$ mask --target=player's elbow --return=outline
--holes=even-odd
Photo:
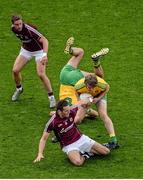
[[[40,139],[40,145],[42,142],[42,144],[46,142],[47,140],[47,138],[43,137]]]
[[[82,120],[81,117],[77,116],[74,120],[75,125],[76,124],[80,124]]]
[[[76,124],[80,124],[82,122],[78,119],[75,119],[74,122]]]
[[[45,37],[43,37],[45,42],[48,44],[49,43],[47,38]]]
[[[76,159],[71,162],[76,166],[82,166],[84,161],[79,159]]]
[[[106,92],[108,92],[110,88],[109,84],[107,84],[106,88]]]
[[[44,36],[43,35],[43,39],[48,43],[48,39]]]
[[[14,67],[12,70],[13,75],[18,75],[20,71],[18,68]]]
[[[43,35],[40,39],[41,44],[42,43],[44,43],[48,44],[49,43],[47,38],[44,36]]]

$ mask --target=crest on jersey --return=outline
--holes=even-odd
[[[59,124],[58,127],[61,127],[62,125],[63,124]]]
[[[29,39],[29,37],[27,36],[23,36],[26,38],[24,39]]]

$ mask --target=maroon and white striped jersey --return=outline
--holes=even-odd
[[[68,118],[64,118],[62,119],[56,112],[47,123],[44,131],[49,133],[53,130],[56,136],[60,142],[61,147],[63,147],[73,143],[78,140],[81,136],[82,135],[81,133],[76,126],[75,122],[74,124],[74,119],[76,115],[78,109],[77,108],[73,108],[75,109],[70,110],[70,114]]]
[[[27,50],[31,52],[41,50],[43,49],[43,47],[42,43],[39,42],[40,37],[41,39],[42,34],[37,31],[34,27],[31,26],[33,25],[30,25],[23,23],[23,26],[22,31],[17,31],[13,25],[12,26],[12,30],[17,37],[18,38],[22,41],[22,47]]]

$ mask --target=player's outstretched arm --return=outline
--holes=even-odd
[[[45,132],[44,132],[40,140],[39,145],[39,149],[38,154],[36,158],[33,162],[35,163],[40,161],[42,161],[40,160],[44,158],[43,153],[45,148],[46,142],[50,134],[51,133]]]
[[[78,110],[74,119],[74,123],[79,124],[77,123],[81,123],[81,122],[84,118],[86,114],[87,110],[88,109],[84,106],[80,106],[79,105]]]

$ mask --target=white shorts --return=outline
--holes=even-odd
[[[32,57],[35,57],[35,60],[38,61],[42,59],[43,55],[43,50],[35,51],[32,52],[25,49],[21,47],[21,49],[19,55],[22,55],[23,56],[28,60],[32,59]]]
[[[63,147],[62,150],[64,152],[67,154],[71,151],[76,150],[83,153],[86,152],[90,152],[90,151],[92,147],[96,142],[97,141],[92,140],[92,139],[85,135],[82,135],[80,138],[80,139],[73,143],[69,145]]]
[[[107,100],[104,98],[103,98],[96,103],[97,108],[102,105],[104,105],[107,109]]]

